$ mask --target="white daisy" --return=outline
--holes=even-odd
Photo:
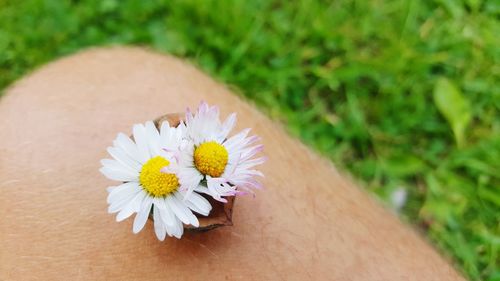
[[[260,139],[256,136],[248,136],[249,128],[229,138],[228,137],[236,122],[236,113],[231,114],[222,124],[219,118],[219,109],[215,106],[210,107],[203,101],[194,115],[188,110],[186,116],[186,138],[189,142],[182,151],[179,163],[179,179],[183,186],[188,188],[188,194],[195,191],[208,194],[218,201],[227,202],[223,197],[249,192],[253,192],[250,188],[260,188],[261,184],[256,180],[254,176],[263,176],[262,173],[252,168],[257,165],[261,164],[265,161],[265,157],[253,158],[257,153],[263,149],[263,145],[254,145]]]
[[[208,215],[212,207],[208,201],[197,193],[192,193],[189,197],[185,197],[185,188],[181,188],[178,178],[175,172],[178,168],[176,156],[183,141],[183,136],[185,129],[183,124],[175,128],[169,126],[168,121],[162,124],[159,133],[153,122],[149,121],[144,124],[133,125],[133,137],[135,142],[121,132],[111,146],[106,150],[115,159],[103,159],[101,162],[103,166],[100,170],[108,179],[124,182],[120,185],[108,188],[109,195],[107,199],[109,214],[118,212],[116,220],[121,221],[136,213],[133,225],[133,232],[137,233],[142,230],[152,210],[155,232],[158,239],[164,241],[166,234],[181,238],[184,228],[183,224],[190,224],[198,228],[199,222],[193,211],[202,215]],[[160,172],[165,167],[169,167],[169,173]]]

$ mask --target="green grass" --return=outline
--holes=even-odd
[[[500,21],[500,2],[483,0],[438,0],[434,1],[376,0],[339,0],[328,3],[321,1],[168,1],[119,1],[115,0],[87,1],[0,1],[0,90],[41,64],[89,46],[116,44],[144,45],[187,58],[220,80],[232,85],[273,117],[285,123],[291,132],[361,180],[366,188],[387,201],[395,190],[406,190],[409,199],[400,211],[402,216],[422,230],[472,280],[500,280]]]

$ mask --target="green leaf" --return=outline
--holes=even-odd
[[[404,154],[396,155],[392,157],[382,160],[380,164],[387,173],[393,176],[399,177],[403,177],[412,176],[423,173],[426,167],[425,163],[417,157],[408,153]]]
[[[465,144],[465,131],[471,120],[471,109],[468,100],[464,97],[460,91],[452,82],[445,78],[440,78],[435,85],[433,95],[435,104],[442,115],[443,115],[450,125],[454,134],[455,140],[458,146],[461,147]]]

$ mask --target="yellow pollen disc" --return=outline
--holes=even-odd
[[[178,177],[174,174],[164,173],[160,171],[163,167],[167,166],[171,163],[161,156],[157,156],[152,158],[145,163],[142,168],[139,177],[139,181],[142,187],[150,194],[156,197],[161,197],[176,191],[179,186]]]
[[[197,147],[194,152],[194,163],[196,167],[202,174],[209,175],[212,177],[218,177],[222,175],[228,161],[228,153],[224,146],[214,141],[206,142]]]

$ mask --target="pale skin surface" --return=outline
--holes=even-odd
[[[452,267],[415,233],[335,170],[333,166],[290,137],[275,123],[201,72],[177,59],[137,49],[115,48],[92,50],[60,60],[46,66],[12,86],[0,100],[0,280],[309,280],[462,280]],[[233,111],[239,112],[237,129],[252,127],[254,132],[262,137],[268,161],[262,168],[266,190],[258,191],[255,199],[250,196],[237,198],[233,219],[235,225],[200,234],[186,234],[181,241],[172,238],[160,243],[155,237],[151,221],[137,236],[132,233],[132,218],[117,224],[113,215],[107,214],[106,187],[113,184],[99,173],[99,160],[107,156],[105,151],[118,132],[130,133],[132,124],[153,119],[165,113],[183,111],[186,106],[195,107],[202,99],[220,106],[224,116]]]

